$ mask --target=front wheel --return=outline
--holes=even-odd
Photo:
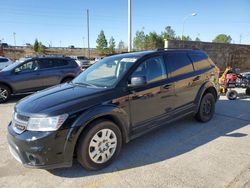
[[[122,137],[121,132],[117,125],[110,121],[105,120],[101,120],[93,123],[89,126],[90,128],[83,133],[80,138],[77,149],[77,157],[78,161],[85,169],[90,170],[97,170],[105,167],[112,163],[115,158],[119,155],[122,145]]]
[[[8,87],[4,85],[1,85],[0,83],[0,103],[3,103],[9,100],[11,93],[10,89]]]
[[[211,120],[214,114],[215,110],[215,100],[214,96],[210,93],[206,93],[202,98],[197,114],[195,116],[196,120],[200,121],[201,122],[207,122]]]
[[[237,99],[238,94],[237,91],[233,90],[229,90],[226,94],[226,95],[229,100],[233,100]]]

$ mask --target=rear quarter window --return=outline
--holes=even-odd
[[[193,62],[194,68],[196,71],[199,70],[205,69],[211,67],[211,63],[210,63],[207,55],[203,54],[196,53],[194,54],[189,54],[189,56]]]
[[[189,73],[194,71],[193,66],[191,61],[187,55],[186,53],[170,53],[166,55],[167,59],[167,68],[169,72],[171,77],[175,77],[181,75]]]

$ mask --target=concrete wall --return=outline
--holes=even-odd
[[[211,59],[217,64],[220,69],[224,69],[228,66],[240,68],[241,71],[250,71],[250,45],[229,44],[213,43],[203,42],[189,41],[185,41],[171,40],[169,41],[165,41],[165,48],[197,48],[207,52]]]

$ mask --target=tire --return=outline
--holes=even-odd
[[[245,95],[250,95],[250,87],[247,87],[245,93],[247,94]]]
[[[198,111],[195,116],[195,119],[198,121],[203,122],[207,122],[211,120],[214,114],[215,110],[215,100],[214,96],[210,93],[206,93],[202,98]]]
[[[90,170],[98,170],[103,168],[111,164],[118,156],[120,152],[122,145],[122,135],[120,130],[117,125],[110,121],[104,120],[100,120],[91,124],[87,130],[82,134],[79,140],[77,148],[77,160],[85,169]],[[109,132],[110,137],[105,137],[105,133]]]
[[[237,91],[233,90],[229,90],[226,94],[227,98],[230,100],[235,100],[236,99],[238,95]]]
[[[11,91],[10,88],[4,85],[0,84],[0,103],[4,103],[8,101],[11,95]]]
[[[61,83],[66,83],[71,81],[75,78],[64,78]]]

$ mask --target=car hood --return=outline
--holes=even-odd
[[[15,107],[15,111],[24,114],[34,114],[44,116],[54,116],[65,113],[72,114],[90,107],[101,103],[100,98],[109,93],[108,89],[102,88],[93,88],[80,86],[69,83],[65,83],[36,93],[21,100]]]
[[[10,74],[10,71],[6,71],[0,70],[0,76],[5,76]]]

